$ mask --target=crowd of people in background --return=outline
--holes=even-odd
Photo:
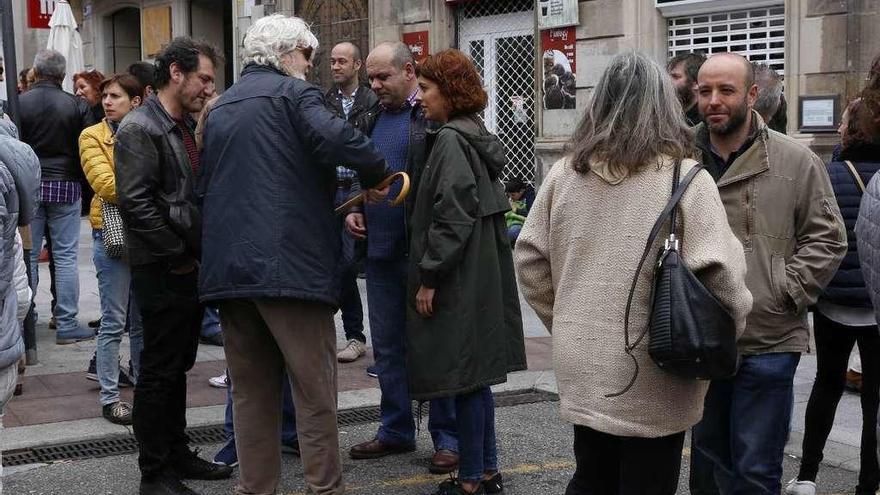
[[[19,76],[21,126],[0,120],[0,406],[13,394],[38,319],[33,302],[45,240],[52,285],[51,325],[58,346],[98,338],[86,377],[98,381],[101,413],[110,422],[132,426],[138,443],[141,495],[194,494],[183,479],[228,479],[238,467],[238,493],[274,493],[279,486],[282,453],[301,456],[308,490],[319,495],[344,493],[337,421],[337,365],[364,358],[367,344],[358,276],[365,276],[374,375],[381,393],[379,430],[348,451],[353,460],[408,454],[417,448],[412,401],[427,404],[432,451],[428,469],[433,474],[459,473],[437,486],[437,495],[503,493],[491,387],[527,366],[519,293],[551,332],[561,417],[573,425],[575,471],[565,494],[674,494],[678,487],[685,434],[691,431],[690,493],[698,494],[768,493],[815,495],[822,453],[844,388],[854,345],[861,355],[860,388],[863,421],[858,495],[880,489],[876,430],[880,388],[880,57],[875,60],[863,91],[844,107],[838,147],[828,163],[789,136],[782,77],[772,68],[732,53],[678,55],[662,66],[636,51],[615,56],[604,71],[562,158],[538,186],[508,174],[507,151],[480,119],[489,101],[479,73],[465,53],[450,48],[416,62],[406,43],[380,42],[368,54],[346,41],[328,51],[334,85],[322,89],[306,81],[319,41],[302,19],[273,14],[251,24],[243,41],[243,70],[237,81],[221,93],[213,81],[221,56],[210,44],[183,37],[172,40],[154,59],[109,76],[93,70],[67,75],[64,56],[44,49]],[[709,381],[671,373],[660,366],[644,338],[658,289],[655,270],[641,270],[647,253],[679,250],[684,263],[729,317],[739,359],[735,374]],[[201,342],[223,346],[229,370],[210,384],[227,389],[226,443],[211,461],[201,458],[186,438],[186,378]],[[806,411],[803,457],[797,477],[783,485],[782,460],[792,418],[794,375],[810,341],[810,311],[818,370]],[[79,324],[79,238],[82,213],[88,216],[100,301],[100,319]],[[674,237],[652,241],[658,214],[672,207]],[[334,313],[341,310],[345,344],[337,350]],[[123,365],[119,347],[128,333],[130,362]],[[121,400],[122,386],[135,386],[133,404]],[[73,78],[74,96],[60,89],[65,76]],[[410,190],[392,178],[408,173]]]

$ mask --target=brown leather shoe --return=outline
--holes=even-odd
[[[398,445],[386,444],[379,441],[377,437],[375,439],[353,446],[350,450],[350,457],[353,459],[374,459],[386,456],[411,452],[415,450],[415,444],[405,445]]]
[[[429,468],[429,472],[435,474],[446,474],[456,470],[458,468],[459,460],[459,455],[451,450],[441,449],[435,452],[431,460]]]
[[[857,393],[861,393],[862,387],[862,374],[858,372],[851,370],[847,370],[846,377],[846,389],[852,392]]]

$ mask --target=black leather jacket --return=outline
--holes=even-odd
[[[86,101],[63,91],[60,84],[49,80],[40,80],[20,96],[21,140],[31,146],[41,162],[42,181],[80,181],[85,178],[80,162],[78,142],[82,130],[95,123],[91,109]]]
[[[195,181],[180,129],[155,96],[150,96],[144,105],[128,114],[123,120],[115,135],[114,155],[118,204],[125,223],[125,237],[130,265],[134,266],[159,262],[172,269],[200,258],[201,218],[196,204]],[[195,121],[187,115],[184,122],[194,134]]]
[[[327,108],[340,118],[345,119],[351,124],[360,130],[364,130],[359,127],[367,120],[379,112],[378,99],[374,92],[366,85],[361,85],[356,93],[352,108],[347,118],[344,114],[341,98],[338,91],[337,86],[333,85],[325,94],[325,101]]]

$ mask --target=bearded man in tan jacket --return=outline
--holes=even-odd
[[[807,310],[832,278],[847,249],[845,229],[824,164],[814,153],[794,140],[769,129],[752,107],[758,93],[750,63],[738,54],[726,53],[712,56],[700,69],[698,80],[698,105],[704,121],[694,129],[703,164],[715,178],[730,226],[743,245],[748,269],[746,283],[755,300],[745,331],[738,343],[742,357],[738,373],[731,379],[713,381],[707,394],[703,419],[694,429],[695,458],[692,466],[691,493],[754,494],[780,494],[782,462],[793,406],[793,379],[802,352],[808,348]]]

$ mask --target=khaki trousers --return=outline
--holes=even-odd
[[[279,483],[281,458],[280,445],[282,417],[282,380],[286,369],[290,377],[305,479],[310,491],[319,495],[343,494],[337,423],[337,372],[335,332],[332,309],[327,305],[293,299],[267,298],[224,300],[219,305],[227,361],[233,384],[234,425],[240,474],[239,494],[273,495]]]

